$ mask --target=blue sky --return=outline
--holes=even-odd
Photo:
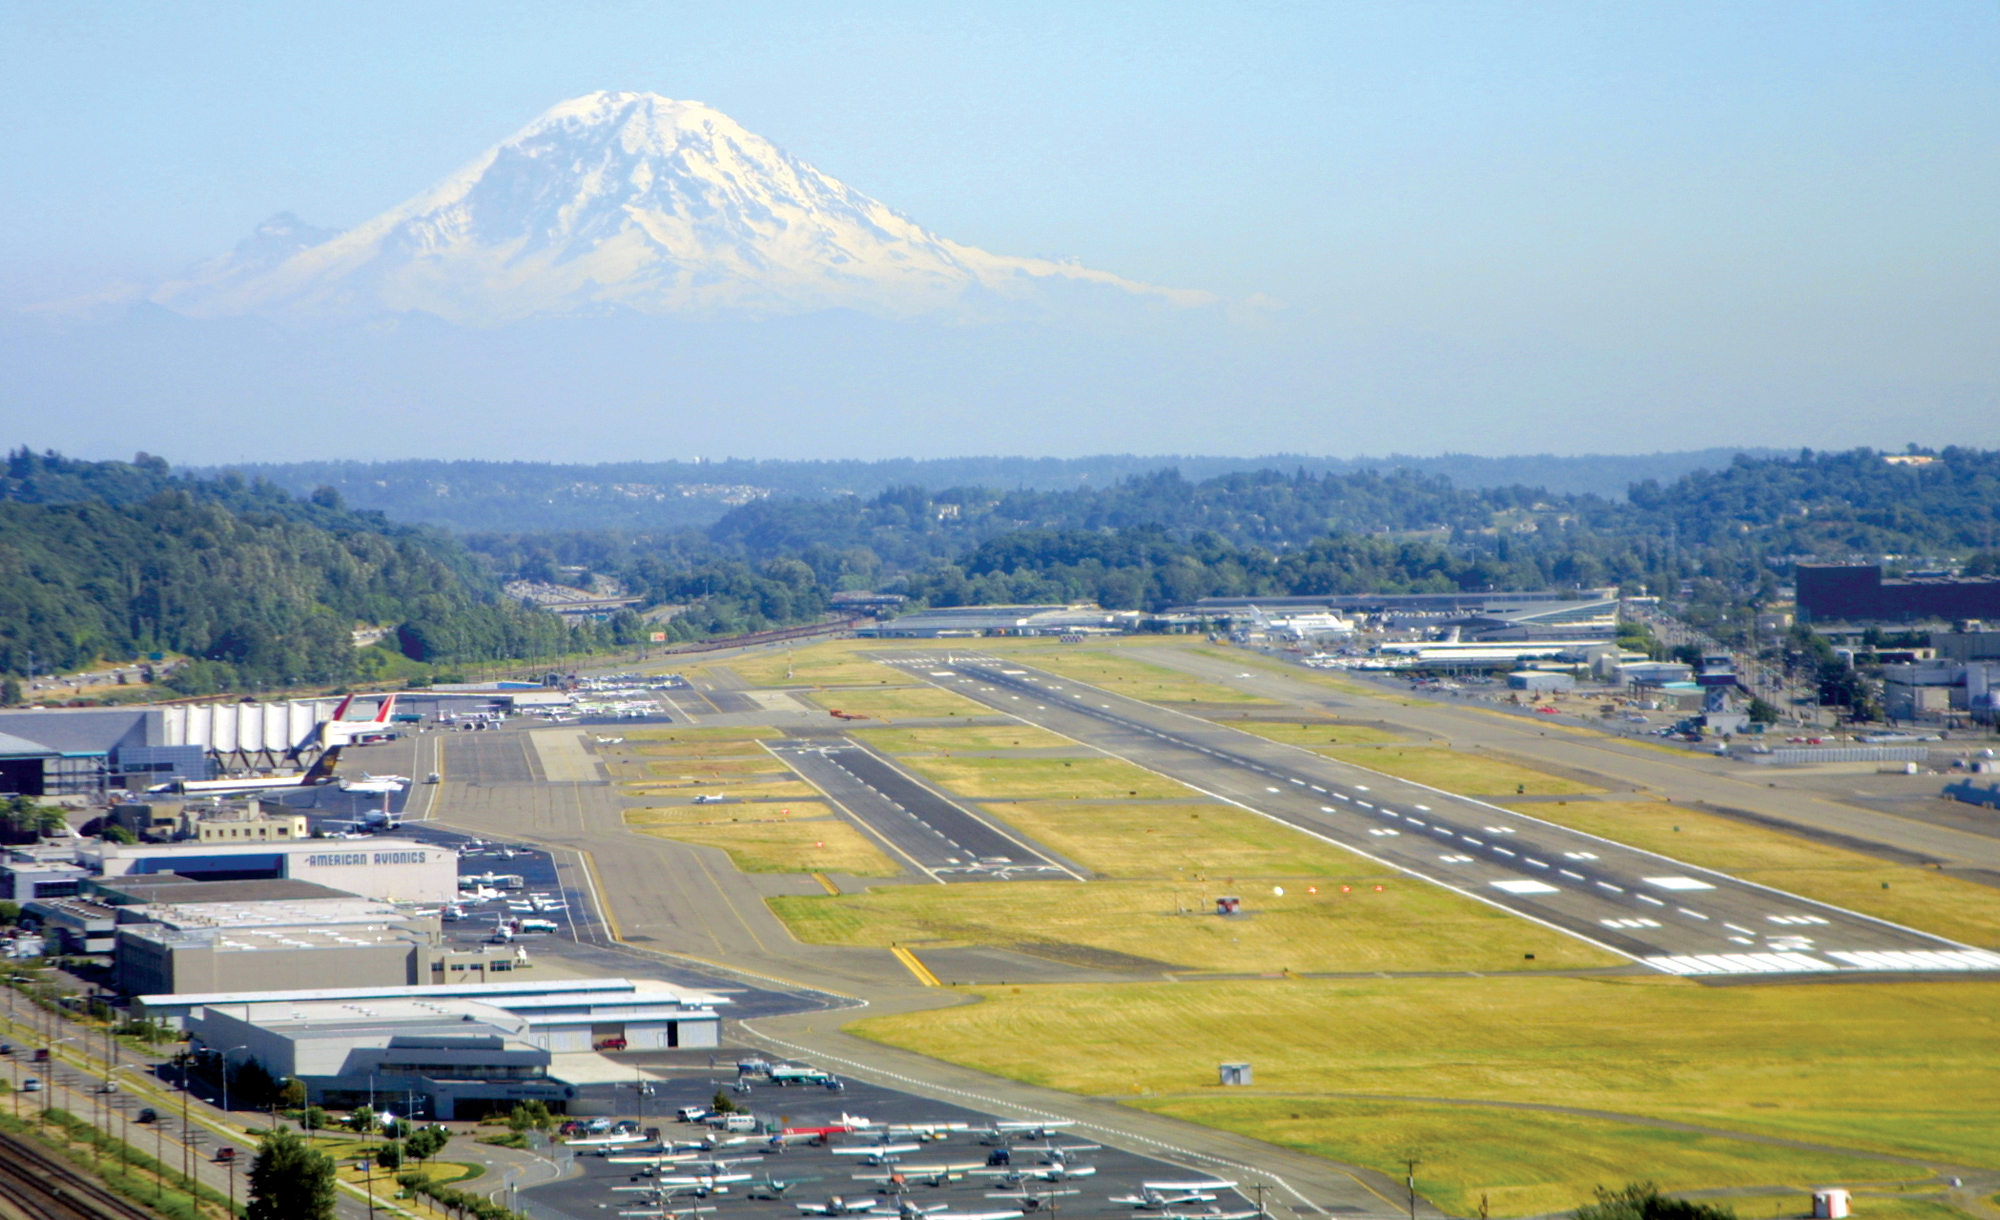
[[[1461,408],[1498,383],[1512,405],[1544,404],[1557,424],[1597,408],[1710,404],[1694,443],[1827,443],[1796,431],[1833,426],[1836,443],[2000,439],[1995,200],[2000,197],[2000,12],[1992,3],[1097,3],[923,4],[595,3],[0,3],[0,301],[14,303],[173,267],[226,248],[273,211],[343,228],[401,201],[562,98],[604,87],[699,99],[948,237],[1005,253],[1067,256],[1141,280],[1287,301],[1305,362],[1339,385]],[[1771,425],[1744,416],[1749,403],[1768,404]]]

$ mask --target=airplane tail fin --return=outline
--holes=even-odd
[[[345,719],[346,714],[355,697],[351,694],[344,697],[334,711],[330,719],[337,722]]]
[[[387,725],[390,721],[397,695],[391,693],[383,699],[374,718],[374,723]]]
[[[307,786],[317,784],[332,777],[342,748],[339,744],[325,750],[302,777],[301,784]]]

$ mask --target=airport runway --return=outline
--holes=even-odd
[[[833,739],[786,739],[768,744],[771,752],[892,846],[894,851],[927,876],[941,882],[1023,879],[1048,880],[1082,877],[1020,837],[1002,829],[932,789],[860,744],[844,737]]]
[[[1479,801],[1444,793],[984,654],[905,653],[881,658],[928,681],[1389,865],[1642,961],[1663,972],[1686,975],[2000,971],[2000,956],[1582,833]]]

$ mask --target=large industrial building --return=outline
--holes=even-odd
[[[532,1098],[558,1109],[570,1108],[578,1091],[560,1078],[561,1056],[610,1050],[712,1047],[719,1045],[718,997],[680,992],[660,984],[622,979],[570,979],[463,986],[333,989],[141,996],[136,1012],[188,1030],[198,1050],[225,1055],[240,1052],[279,1078],[297,1077],[315,1103],[340,1107],[405,1099],[423,1115],[442,1119],[467,1117]]]
[[[1376,593],[1274,597],[1211,597],[1171,608],[1160,617],[1171,622],[1250,622],[1260,614],[1274,620],[1303,615],[1339,615],[1345,618],[1372,617],[1382,626],[1453,632],[1459,642],[1522,642],[1602,640],[1616,635],[1619,607],[1617,588],[1567,590],[1384,594]]]
[[[171,873],[200,880],[252,880],[284,878],[311,882],[349,893],[387,901],[435,904],[452,900],[458,893],[457,852],[437,846],[392,839],[360,840],[309,839],[248,842],[224,841],[124,844],[85,840],[76,850],[78,862],[107,878]]]
[[[1905,623],[2000,619],[2000,578],[1929,575],[1885,580],[1880,565],[1800,565],[1796,570],[1797,601],[1803,618],[1816,623],[1839,622]]]

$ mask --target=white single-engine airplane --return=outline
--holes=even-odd
[[[802,1214],[816,1216],[838,1217],[855,1213],[872,1211],[879,1203],[874,1199],[846,1199],[838,1195],[832,1195],[822,1203],[806,1204],[794,1204]]]

